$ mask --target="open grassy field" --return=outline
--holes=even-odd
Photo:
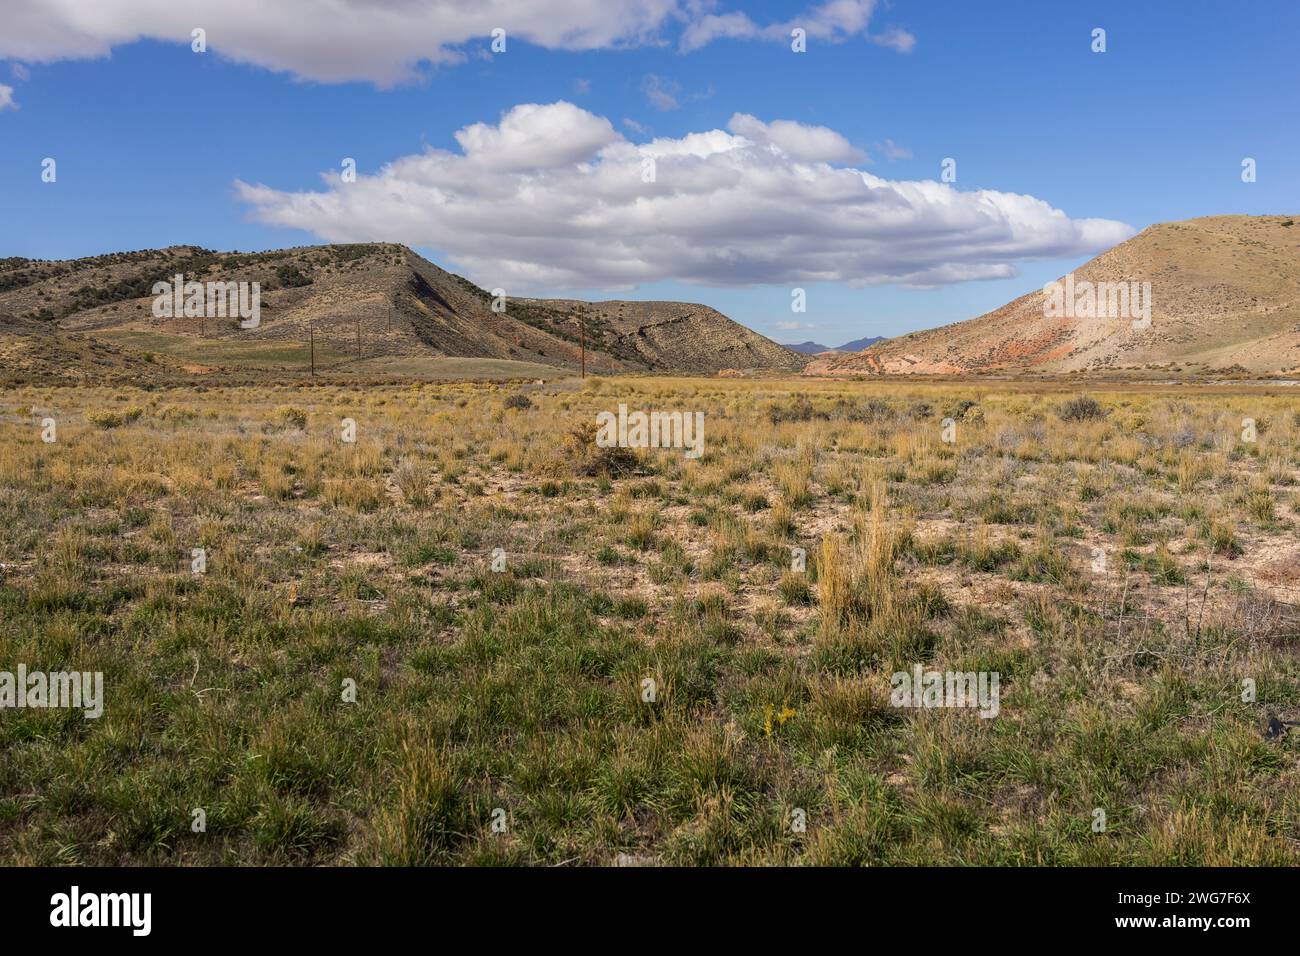
[[[315,346],[315,362],[320,374],[332,381],[381,378],[396,380],[439,381],[534,379],[559,377],[566,374],[554,366],[507,359],[417,355],[376,355],[363,351],[361,356],[323,338]],[[203,339],[194,336],[141,330],[109,330],[98,333],[101,338],[113,344],[147,353],[163,355],[197,366],[286,374],[296,379],[309,370],[313,358],[306,342],[246,341],[228,338]]]
[[[205,339],[193,336],[151,331],[129,330],[107,330],[99,334],[104,340],[123,347],[170,356],[185,362],[255,368],[278,367],[301,369],[309,367],[311,359],[309,348],[296,342],[246,341],[215,338]],[[316,361],[323,367],[349,359],[348,353],[339,347],[323,342],[316,347]]]
[[[605,378],[532,385],[456,384],[178,389],[15,388],[0,403],[0,668],[103,671],[105,711],[0,710],[0,863],[1018,864],[1300,864],[1300,731],[1267,733],[1268,717],[1300,718],[1300,399],[1283,388],[1092,388],[1093,403],[1046,385],[748,379]],[[596,413],[629,409],[704,412],[704,455],[595,447]],[[999,713],[893,707],[890,675],[915,667],[1000,675]]]

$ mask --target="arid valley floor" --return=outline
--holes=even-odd
[[[1152,386],[627,376],[548,382],[156,388],[22,385],[5,389],[0,414],[0,659],[104,673],[104,715],[15,709],[0,721],[0,860],[7,864],[263,863],[784,864],[1300,864],[1300,729],[1269,733],[1269,719],[1300,720],[1300,391],[1282,386]],[[705,413],[703,458],[663,449],[622,455],[592,443],[596,413],[628,407]],[[1001,712],[891,707],[890,675],[916,666],[1001,674]],[[342,441],[343,419],[355,422],[356,442]]]

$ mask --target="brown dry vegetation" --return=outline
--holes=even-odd
[[[1300,741],[1264,735],[1267,714],[1300,719],[1300,403],[1281,390],[1094,390],[1095,408],[1049,386],[615,378],[539,386],[475,384],[168,389],[25,387],[8,391],[0,408],[0,666],[104,671],[105,716],[34,710],[0,712],[0,858],[7,862],[428,862],[612,863],[621,853],[668,863],[1294,864],[1300,860]],[[696,462],[668,449],[611,457],[581,446],[598,410],[705,411],[705,455]],[[928,669],[999,672],[1002,710],[988,721],[969,710],[902,710],[889,705],[890,675],[919,663]],[[207,574],[190,574],[192,548],[207,549]],[[42,419],[58,421],[58,442],[40,441]],[[208,832],[190,831],[194,807],[206,808]],[[342,419],[356,421],[356,443],[340,441]],[[357,703],[339,699],[343,680],[357,682]],[[1090,829],[1096,807],[1106,810],[1106,832]],[[1257,440],[1242,441],[1243,418],[1256,421]],[[807,571],[792,567],[792,548],[807,552]],[[807,832],[791,829],[795,809],[807,813]]]

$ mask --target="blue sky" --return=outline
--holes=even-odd
[[[1299,3],[1270,0],[1248,5],[1224,2],[896,2],[874,5],[867,28],[831,39],[809,38],[807,54],[794,54],[782,38],[722,37],[683,53],[684,24],[702,14],[689,0],[642,35],[592,41],[597,49],[565,49],[567,42],[530,43],[509,34],[505,54],[486,53],[487,37],[449,46],[461,62],[417,64],[413,82],[328,82],[306,76],[293,43],[269,54],[256,39],[224,42],[231,28],[210,28],[209,52],[195,55],[177,32],[130,22],[132,2],[122,0],[125,40],[100,57],[91,41],[65,49],[42,37],[1,39],[0,117],[0,255],[63,258],[181,243],[245,250],[315,243],[326,233],[271,224],[235,183],[265,184],[280,209],[296,194],[329,191],[321,176],[354,156],[361,178],[377,175],[385,165],[430,150],[462,153],[455,131],[480,123],[491,126],[519,104],[565,102],[608,123],[632,144],[727,128],[735,114],[829,128],[870,158],[846,164],[888,181],[937,180],[943,158],[956,158],[960,193],[981,189],[1034,196],[1075,220],[1109,219],[1140,229],[1152,223],[1216,213],[1300,213],[1300,125],[1297,121]],[[1085,253],[1033,261],[1042,247],[1028,241],[1014,277],[940,283],[930,288],[854,282],[879,278],[855,259],[828,281],[782,277],[765,284],[761,255],[737,281],[700,280],[658,263],[643,281],[611,292],[602,281],[528,288],[528,263],[515,262],[510,292],[704,301],[778,341],[816,340],[830,345],[865,335],[888,335],[972,317],[1041,285],[1091,257]],[[416,245],[424,255],[489,287],[495,282],[489,254],[450,237]],[[760,27],[794,22],[817,5],[718,2],[714,14],[742,13]],[[909,53],[872,40],[895,29],[915,39]],[[723,233],[707,240],[721,257],[744,238]],[[40,182],[42,158],[58,160],[57,183]],[[807,312],[791,313],[791,289],[807,289]],[[1242,158],[1257,160],[1257,182],[1241,182]],[[1092,28],[1106,29],[1106,53],[1090,51]],[[290,70],[266,68],[279,55],[296,64]]]

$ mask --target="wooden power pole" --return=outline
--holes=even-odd
[[[581,362],[581,378],[585,379],[585,315],[581,312],[579,314],[580,326]]]
[[[315,364],[314,341],[314,323],[309,321],[310,354],[311,370],[311,377],[315,378]]]

